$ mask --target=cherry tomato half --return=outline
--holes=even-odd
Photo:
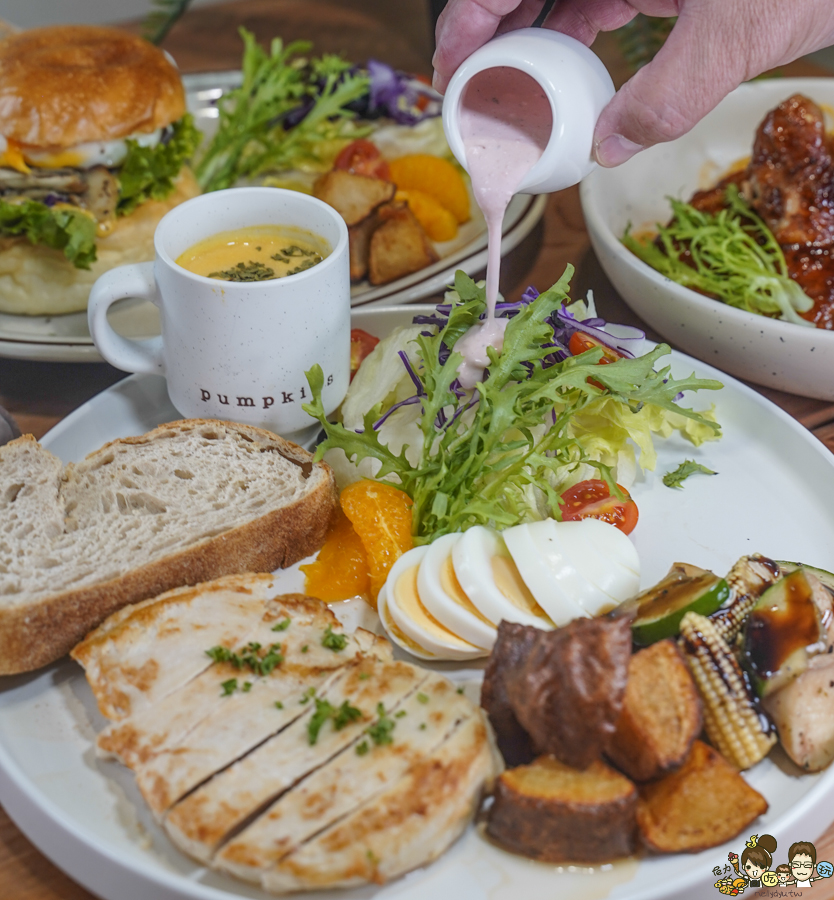
[[[569,338],[568,349],[573,356],[578,356],[587,351],[599,348],[603,350],[603,355],[597,365],[603,365],[615,362],[621,358],[617,352],[607,347],[596,340],[592,337],[581,332],[576,332]],[[602,390],[606,389],[601,383],[589,377],[587,381],[594,386]]]
[[[379,339],[361,329],[352,329],[350,333],[350,378],[352,380],[361,364],[379,342]]]
[[[334,164],[334,168],[344,170],[352,173],[386,180],[390,180],[390,170],[388,164],[381,156],[379,149],[371,142],[365,139],[359,138],[344,148],[338,155]]]
[[[638,520],[638,508],[626,490],[618,485],[624,496],[623,500],[612,497],[607,484],[599,479],[591,479],[580,482],[567,490],[561,496],[560,509],[563,521],[572,521],[588,518],[595,518],[612,524],[628,535],[633,530]]]

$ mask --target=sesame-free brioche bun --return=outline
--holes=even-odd
[[[85,310],[92,285],[101,274],[117,266],[154,260],[153,238],[157,224],[169,210],[200,193],[199,186],[189,168],[185,167],[175,183],[175,190],[163,201],[150,200],[142,204],[128,216],[117,219],[112,232],[105,237],[96,239],[97,258],[89,270],[75,268],[62,252],[42,245],[33,245],[24,237],[0,238],[0,312],[27,315],[58,315]]]
[[[33,146],[63,148],[86,142],[119,139],[138,132],[152,132],[180,118],[185,112],[184,92],[178,71],[161,50],[141,38],[116,29],[82,25],[63,25],[23,31],[0,40],[0,136]]]

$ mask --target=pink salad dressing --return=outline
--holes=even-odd
[[[488,346],[501,352],[507,320],[495,318],[495,306],[498,292],[502,223],[507,206],[526,175],[543,154],[552,133],[552,113],[549,100],[539,84],[530,75],[511,67],[493,67],[473,76],[463,94],[460,112],[460,130],[475,198],[484,215],[488,230],[488,258],[486,284],[487,318],[482,324],[473,326],[453,347],[465,357],[459,369],[459,379],[463,388],[472,389],[482,378],[483,369],[489,365]]]

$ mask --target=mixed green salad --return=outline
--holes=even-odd
[[[280,38],[273,39],[268,53],[259,45],[252,33],[241,27],[240,34],[244,43],[241,87],[218,99],[219,128],[199,160],[195,171],[203,190],[210,191],[230,187],[239,179],[292,170],[323,171],[330,168],[339,151],[349,142],[374,132],[380,119],[392,120],[399,125],[414,126],[429,120],[439,121],[440,104],[429,87],[379,61],[371,60],[361,68],[334,54],[311,57],[312,44],[300,40],[285,45]]]
[[[612,494],[622,496],[617,483],[631,483],[636,464],[651,470],[656,464],[653,436],[667,437],[675,430],[697,445],[721,435],[711,410],[700,413],[680,403],[683,392],[721,389],[720,382],[692,377],[674,379],[668,366],[654,368],[671,351],[665,343],[647,350],[639,329],[609,324],[596,317],[592,299],[571,302],[568,293],[573,268],[569,266],[557,284],[541,294],[531,287],[517,303],[498,303],[497,314],[509,319],[502,352],[489,351],[491,364],[473,392],[462,389],[457,376],[462,356],[453,349],[458,339],[486,315],[485,290],[459,270],[454,288],[431,316],[415,316],[414,326],[398,329],[378,344],[359,369],[342,408],[342,423],[328,422],[321,402],[322,370],[317,366],[307,373],[313,399],[304,408],[321,422],[327,437],[317,449],[317,460],[326,455],[338,471],[340,450],[362,475],[392,481],[412,497],[415,543],[428,543],[437,536],[484,523],[501,528],[546,517],[560,518],[560,494],[595,471],[606,481]],[[571,351],[572,338],[579,333],[592,347],[576,354]]]

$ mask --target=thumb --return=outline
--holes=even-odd
[[[728,39],[739,41],[750,29],[741,23],[727,21],[729,16],[715,15],[714,9],[711,16],[687,16],[685,8],[665,44],[651,63],[639,70],[618,92],[601,114],[596,126],[594,142],[594,155],[601,166],[612,167],[622,164],[641,150],[659,143],[674,140],[687,132],[746,78],[742,54],[733,51]]]

